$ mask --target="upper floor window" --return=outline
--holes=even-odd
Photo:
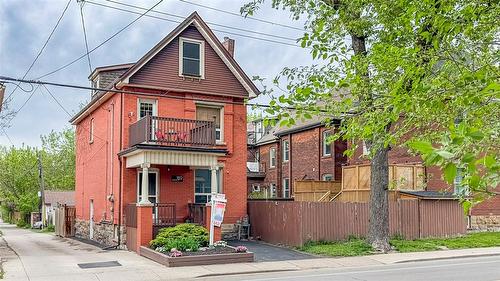
[[[285,198],[289,198],[290,196],[290,186],[289,182],[290,184],[289,178],[284,178],[283,181],[283,197]]]
[[[331,143],[328,143],[328,139],[330,136],[330,131],[324,131],[323,134],[323,145],[322,143],[323,149],[323,156],[331,156]]]
[[[94,139],[94,118],[91,118],[90,122],[89,131],[89,143],[93,143]]]
[[[223,119],[224,113],[223,106],[214,105],[206,104],[196,106],[196,120],[206,121],[210,121],[215,123],[215,136],[217,142],[223,142],[224,138],[224,124]]]
[[[179,75],[184,76],[190,76],[195,77],[204,78],[204,43],[203,41],[185,38],[179,38],[180,45],[179,56]]]
[[[138,119],[140,119],[148,115],[151,116],[156,116],[156,102],[155,100],[143,99],[139,99],[138,102]]]
[[[276,148],[272,147],[271,149],[270,147],[270,167],[273,168],[276,166]]]
[[[289,161],[289,141],[287,140],[283,140],[283,162],[285,162]]]

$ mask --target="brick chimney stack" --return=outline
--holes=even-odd
[[[234,52],[235,40],[228,37],[224,37],[224,42],[223,40],[222,44],[224,47],[229,53],[233,58],[234,56]]]

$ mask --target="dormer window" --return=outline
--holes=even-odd
[[[204,77],[204,41],[197,40],[193,39],[183,38],[179,38],[179,74],[180,76],[195,77],[203,79]]]

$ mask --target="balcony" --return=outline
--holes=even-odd
[[[215,122],[207,121],[151,116],[146,116],[129,126],[129,146],[131,147],[137,144],[152,144],[179,147],[212,147],[216,145],[216,131]]]

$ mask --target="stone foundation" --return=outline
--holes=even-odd
[[[487,216],[471,216],[471,229],[481,231],[500,231],[500,216],[496,215],[498,216],[490,215],[491,216],[485,215]]]
[[[94,230],[93,237],[92,241],[94,241],[105,246],[114,246],[118,243],[117,234],[118,226],[114,224],[107,222],[102,222],[100,223],[94,223]],[[89,221],[76,219],[75,224],[75,236],[79,238],[90,240],[90,226]],[[123,226],[121,226],[121,242],[120,240],[121,247],[124,247],[126,243],[126,228]]]

